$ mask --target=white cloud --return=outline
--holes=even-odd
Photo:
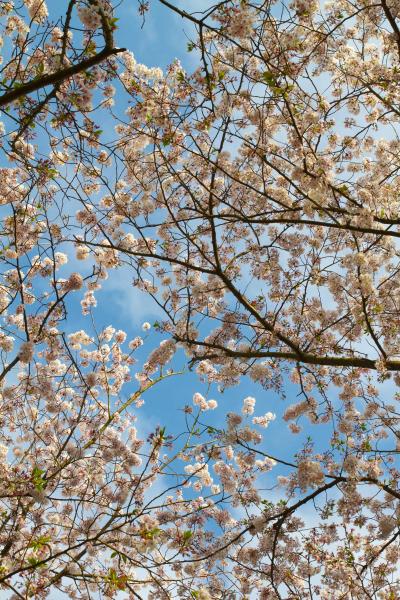
[[[110,271],[108,280],[104,281],[103,288],[104,292],[109,295],[113,295],[112,301],[113,309],[119,311],[120,316],[130,320],[133,325],[140,326],[145,320],[159,319],[165,316],[162,310],[154,300],[147,294],[132,285],[132,272],[127,268],[119,268],[118,270]],[[104,306],[105,299],[99,300],[99,306]]]

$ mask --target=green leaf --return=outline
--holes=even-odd
[[[37,491],[43,491],[45,487],[46,483],[46,479],[42,476],[45,472],[44,470],[39,468],[35,466],[32,471],[32,479],[34,486]]]
[[[125,563],[127,563],[129,559],[128,556],[121,552],[115,551],[113,551],[110,556],[113,558],[117,557],[123,561]]]
[[[119,20],[118,18],[114,17],[115,18],[111,18],[108,20],[111,30],[113,30],[117,29],[117,25],[116,25]]]
[[[142,539],[152,539],[157,536],[162,532],[162,530],[156,527],[149,530],[142,530],[140,533]]]
[[[350,549],[349,548],[345,548],[346,561],[348,565],[353,565],[354,563],[354,556]]]
[[[266,71],[262,73],[262,77],[265,82],[268,86],[276,86],[276,79],[273,73],[269,71]]]
[[[44,546],[48,544],[51,540],[51,536],[38,536],[40,537],[34,539],[30,541],[28,547],[34,549],[35,551],[39,550]]]
[[[339,192],[345,195],[349,194],[349,190],[348,186],[344,184],[337,188]]]
[[[271,507],[271,508],[274,507],[274,503],[266,499],[262,499],[260,500],[261,504],[262,504],[266,506]]]
[[[183,532],[183,542],[185,546],[190,540],[193,536],[193,532],[191,530],[187,530]]]
[[[123,574],[122,575],[118,575],[114,568],[110,568],[107,575],[105,576],[105,580],[112,589],[117,590],[123,591],[126,589],[126,585],[128,580],[127,576]]]

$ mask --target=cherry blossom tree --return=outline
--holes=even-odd
[[[224,2],[204,5],[202,12],[163,0],[157,1],[181,18],[191,35],[187,48],[198,65],[190,72],[176,59],[165,71],[138,63],[130,49],[118,49],[118,7],[107,0],[69,0],[52,15],[43,0],[25,0],[24,4],[2,2],[3,53],[0,107],[3,112],[0,202],[2,206],[1,265],[1,476],[0,583],[12,598],[50,598],[59,591],[74,599],[99,597],[233,599],[373,598],[393,600],[399,597],[400,515],[399,454],[400,317],[399,224],[400,11],[395,0]],[[161,339],[152,348],[146,322],[142,338],[110,325],[98,327],[102,282],[123,268],[134,286],[153,298],[165,316],[153,325]],[[183,378],[176,353],[183,350],[203,389],[182,400],[183,422],[171,433],[161,426],[144,433],[142,406],[148,390],[170,378]],[[229,387],[259,383],[260,399],[245,394],[240,410],[232,410]],[[278,457],[270,449],[274,434],[287,443]],[[88,326],[77,330],[73,324],[78,304]],[[152,6],[139,2],[139,18],[145,18]],[[271,408],[270,397],[285,401],[282,418],[279,406]],[[100,126],[112,122],[112,132]]]

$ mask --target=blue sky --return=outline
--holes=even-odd
[[[310,426],[305,423],[304,431],[298,435],[290,434],[286,424],[279,419],[288,405],[295,402],[298,391],[296,386],[287,381],[285,388],[287,398],[284,402],[275,392],[266,390],[248,378],[243,378],[239,386],[227,389],[222,395],[214,385],[208,391],[208,386],[200,381],[196,374],[185,367],[187,359],[183,351],[178,351],[172,366],[177,370],[186,369],[184,374],[165,381],[145,394],[145,404],[137,415],[143,415],[147,427],[166,426],[168,433],[178,432],[184,418],[181,409],[186,404],[191,405],[194,392],[199,391],[205,396],[216,399],[219,406],[216,411],[206,413],[203,420],[217,427],[224,425],[224,415],[231,411],[240,412],[245,396],[254,396],[257,401],[255,414],[260,415],[268,411],[276,413],[277,417],[265,433],[264,451],[290,460],[309,434],[322,448],[330,432],[329,426]],[[159,66],[163,69],[177,57],[188,71],[198,65],[198,58],[195,51],[188,53],[187,42],[195,36],[193,26],[157,2],[152,2],[144,24],[137,11],[137,2],[124,1],[115,13],[119,19],[115,42],[118,47],[125,47],[135,55],[136,60],[150,67]],[[141,326],[144,321],[152,323],[163,318],[161,310],[151,298],[131,285],[135,273],[124,267],[115,271],[110,271],[108,280],[104,282],[102,290],[96,293],[98,305],[94,312],[97,329],[109,325],[126,331],[129,339],[142,334]],[[70,306],[69,319],[66,326],[68,332],[90,328],[90,318],[82,316],[79,303],[81,296],[76,294]],[[137,356],[143,359],[165,336],[159,334],[152,328],[149,333],[147,342]],[[70,263],[59,274],[64,277],[72,271],[82,269],[83,264],[75,260],[73,250],[69,248]],[[126,96],[115,97],[117,112],[124,112]],[[204,6],[205,2],[190,2],[190,11]],[[125,388],[125,395],[135,389],[135,380]],[[90,272],[92,263],[89,259],[84,266],[86,272]],[[276,474],[275,469],[271,475],[271,482]]]
[[[303,433],[295,436],[289,432],[286,424],[279,419],[287,406],[295,402],[298,389],[288,381],[285,386],[287,398],[285,403],[275,392],[265,390],[248,378],[244,378],[239,386],[228,389],[221,395],[213,385],[207,395],[207,386],[200,382],[196,374],[187,370],[185,374],[165,381],[147,393],[144,406],[141,410],[148,424],[167,426],[167,431],[177,431],[178,425],[183,416],[180,410],[184,404],[191,404],[194,392],[198,391],[210,398],[215,398],[220,406],[217,411],[206,413],[204,419],[217,427],[224,424],[224,413],[231,411],[240,412],[243,399],[250,395],[257,399],[256,414],[263,414],[268,411],[277,413],[277,420],[271,423],[265,434],[267,442],[263,450],[287,459],[299,449],[308,435],[313,434],[322,443],[329,435],[326,427],[306,427]],[[159,66],[163,69],[177,57],[188,71],[198,65],[198,58],[195,52],[188,52],[187,43],[194,35],[193,26],[157,2],[152,2],[144,24],[138,15],[136,2],[123,2],[117,12],[119,30],[116,34],[116,45],[132,51],[137,61],[150,67]],[[111,324],[128,332],[128,337],[141,334],[141,324],[145,321],[153,323],[163,317],[160,309],[151,298],[132,286],[133,273],[125,269],[111,272],[109,279],[104,283],[102,291],[96,294],[99,307],[95,310],[96,322],[106,325]],[[163,337],[152,329],[145,347],[146,351],[158,345]],[[172,365],[177,369],[185,368],[186,360],[184,353],[179,351]],[[85,317],[78,315],[73,319],[75,330],[85,326]],[[190,2],[190,11],[204,6],[205,2]],[[123,109],[117,95],[115,100],[119,110]],[[285,444],[281,444],[284,435]]]
[[[198,391],[210,398],[215,398],[220,406],[217,411],[206,413],[204,420],[218,427],[224,425],[224,415],[230,411],[240,412],[243,399],[250,395],[257,399],[256,414],[260,415],[270,411],[277,414],[277,420],[270,424],[265,436],[266,442],[262,448],[267,452],[288,459],[293,458],[293,453],[300,449],[307,436],[312,434],[317,444],[323,447],[323,442],[329,438],[328,425],[315,427],[307,425],[301,434],[294,436],[287,429],[287,425],[279,419],[288,405],[295,402],[298,389],[288,381],[285,386],[287,399],[284,403],[275,392],[265,390],[245,377],[238,386],[228,389],[221,395],[214,385],[208,392],[207,386],[200,382],[196,374],[187,370],[183,375],[163,382],[146,394],[144,406],[140,410],[149,429],[158,425],[166,426],[168,432],[178,432],[184,417],[180,409],[186,404],[191,404],[194,392]],[[136,60],[150,66],[159,66],[163,69],[177,57],[188,71],[197,66],[198,58],[195,51],[188,53],[187,42],[196,35],[192,25],[156,1],[152,2],[144,24],[137,11],[138,5],[136,1],[126,0],[117,8],[118,28],[115,35],[115,45],[125,47],[134,53]],[[96,293],[98,305],[94,312],[97,329],[109,325],[126,331],[129,339],[141,334],[141,324],[148,320],[151,324],[164,317],[153,299],[131,285],[134,274],[125,267],[116,271],[111,271],[109,279],[104,282],[102,290]],[[79,302],[82,296],[78,292],[69,306],[69,315],[66,325],[67,333],[81,329],[90,329],[90,318],[82,316]],[[145,348],[138,354],[142,359],[164,338],[152,328]],[[72,271],[81,269],[83,265],[75,260],[73,248],[68,248],[70,262],[59,274],[65,277]],[[173,367],[180,370],[185,368],[186,358],[183,352],[179,351],[173,363]],[[118,113],[123,111],[127,96],[115,97]],[[187,6],[191,11],[206,5],[204,0],[190,2]],[[135,389],[135,381],[124,390],[127,395]],[[91,262],[87,261],[85,268],[89,273]],[[114,126],[110,121],[104,128]],[[277,471],[271,473],[272,480]]]

